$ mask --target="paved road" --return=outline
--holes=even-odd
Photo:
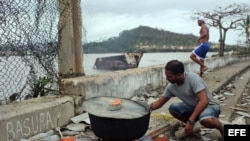
[[[224,122],[225,124],[228,122],[232,122],[232,115],[235,110],[231,108],[239,108],[236,106],[239,99],[240,99],[245,87],[250,80],[250,73],[249,69],[250,65],[250,61],[243,61],[245,62],[241,62],[230,65],[208,73],[204,79],[211,90],[213,90],[215,93],[220,94],[220,91],[224,86],[229,84],[233,85],[234,89],[231,90],[231,93],[235,95],[231,96],[224,96],[227,98],[220,104],[221,106],[221,113],[220,120]],[[210,139],[215,140],[219,137],[219,133],[218,131],[207,135]]]
[[[221,111],[223,112],[220,114],[225,116],[225,117],[220,119],[228,121],[229,119],[230,121],[230,117],[233,110],[229,107],[234,107],[237,103],[238,100],[241,96],[247,83],[250,79],[250,70],[249,72],[250,65],[250,61],[243,61],[245,62],[241,62],[230,65],[216,70],[211,72],[208,72],[205,76],[204,80],[205,80],[208,86],[214,93],[219,94],[221,89],[226,85],[230,84],[229,83],[233,84],[235,88],[233,90],[232,88],[232,93],[236,95],[232,96],[226,96],[226,98],[221,104]]]

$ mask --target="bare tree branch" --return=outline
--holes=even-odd
[[[220,56],[224,56],[224,52],[226,36],[227,31],[231,29],[235,30],[235,29],[239,28],[239,23],[244,20],[244,18],[250,11],[250,5],[248,5],[244,3],[233,3],[225,7],[217,7],[212,11],[207,12],[207,11],[195,11],[191,17],[190,16],[191,20],[195,20],[202,16],[203,17],[206,19],[206,24],[219,30],[220,38],[219,40],[220,44],[220,50],[219,54]]]

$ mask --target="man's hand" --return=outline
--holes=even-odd
[[[193,126],[190,122],[186,122],[185,127],[185,134],[187,135],[191,135],[193,132]]]

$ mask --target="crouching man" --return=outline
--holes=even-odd
[[[169,106],[169,110],[170,114],[179,120],[185,123],[185,135],[191,135],[193,131],[193,126],[196,121],[199,121],[201,125],[207,128],[215,128],[219,130],[223,139],[224,137],[224,127],[222,123],[218,119],[220,112],[220,107],[217,101],[213,97],[211,93],[206,85],[204,81],[200,76],[195,73],[187,72],[184,71],[184,64],[177,60],[172,60],[167,63],[165,67],[165,73],[166,79],[169,82],[165,89],[163,94],[161,95],[159,99],[150,104],[151,109],[154,110],[159,108],[163,106],[166,102],[170,100],[171,97],[177,97],[182,101],[178,103],[174,103]]]

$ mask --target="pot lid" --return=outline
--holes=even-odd
[[[117,110],[110,110],[110,103],[118,98],[114,97],[93,97],[95,98],[91,98],[83,102],[83,109],[89,113],[96,116],[103,117],[111,118],[126,119],[132,119],[141,117],[149,113],[150,112],[149,107],[147,104],[140,103],[129,99],[119,98],[122,101],[119,109]]]

